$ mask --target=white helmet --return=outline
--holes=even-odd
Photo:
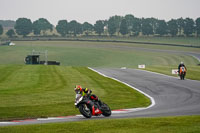
[[[181,61],[181,64],[183,64],[185,63]]]

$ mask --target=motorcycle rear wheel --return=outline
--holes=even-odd
[[[79,110],[82,115],[87,118],[91,118],[92,116],[92,114],[90,110],[87,106],[86,104],[82,104],[79,106]]]

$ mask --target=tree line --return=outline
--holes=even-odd
[[[1,25],[6,28],[10,28],[14,27],[15,23],[15,21],[11,20],[0,20],[0,25]]]
[[[83,25],[75,20],[69,22],[66,20],[59,20],[55,28],[58,33],[63,37],[67,36],[88,35],[92,35],[96,34],[100,36],[102,35],[117,36],[137,36],[141,35],[150,36],[177,36],[200,36],[200,17],[195,20],[189,17],[184,19],[182,18],[174,19],[168,20],[170,21],[161,20],[154,18],[138,18],[130,14],[123,16],[118,16],[116,15],[111,17],[107,20],[97,20],[94,25],[84,21]],[[46,31],[52,32],[54,27],[48,20],[44,18],[40,18],[33,22],[27,18],[18,18],[13,29],[8,30],[6,34],[10,37],[16,34],[24,37],[32,33],[36,36],[40,36],[45,35]],[[3,28],[0,24],[0,36],[3,32]]]

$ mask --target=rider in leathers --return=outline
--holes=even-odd
[[[91,90],[87,88],[83,88],[79,85],[76,85],[74,89],[76,93],[77,92],[79,94],[81,94],[83,96],[87,96],[91,99],[90,100],[97,102],[101,108],[102,103],[96,95],[90,93],[92,93],[92,90]]]
[[[178,75],[180,73],[180,69],[181,67],[185,67],[186,71],[187,69],[183,62],[181,62],[178,67]],[[186,76],[186,73],[185,74]]]

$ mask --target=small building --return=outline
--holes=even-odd
[[[25,63],[28,64],[40,64],[40,55],[27,55],[27,57],[25,59]]]
[[[60,62],[54,61],[48,61],[47,55],[47,51],[43,52],[40,52],[33,50],[31,54],[27,55],[24,60],[25,62],[25,64],[30,64],[35,65],[39,64],[50,65],[60,65]],[[45,58],[45,59],[41,61],[40,59],[40,55],[43,54],[44,54]]]

